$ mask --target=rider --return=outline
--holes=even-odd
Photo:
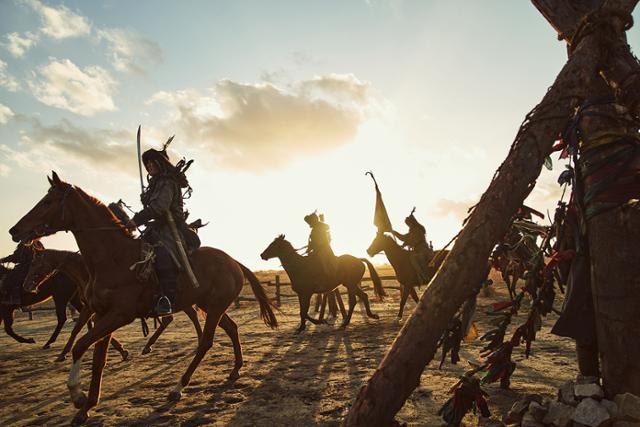
[[[329,278],[334,277],[337,269],[336,258],[330,245],[331,239],[329,225],[323,222],[324,218],[314,212],[304,217],[304,221],[310,226],[311,230],[308,242],[307,253],[310,257],[318,260],[322,268],[323,273]]]
[[[128,224],[129,229],[142,225],[147,225],[142,237],[155,246],[155,259],[154,263],[158,278],[160,292],[161,296],[155,309],[158,314],[167,314],[171,313],[176,304],[177,279],[182,268],[176,243],[166,216],[168,212],[173,218],[185,242],[185,214],[183,208],[183,196],[180,188],[190,188],[183,170],[179,167],[174,166],[170,161],[166,150],[159,151],[154,149],[149,149],[142,154],[142,160],[148,173],[148,186],[141,195],[143,209],[134,215]]]
[[[10,255],[0,259],[0,263],[5,263],[10,262],[15,264],[14,268],[8,273],[2,284],[2,292],[3,296],[2,303],[12,305],[20,305],[23,283],[30,269],[34,253],[39,250],[45,249],[42,244],[38,239],[28,243],[19,243],[14,252]]]
[[[403,246],[409,247],[410,252],[410,260],[415,270],[418,274],[421,283],[427,283],[429,279],[426,269],[432,251],[430,247],[427,243],[425,227],[417,221],[414,215],[415,207],[411,212],[409,216],[405,218],[405,223],[409,228],[408,233],[402,234],[392,229],[392,233],[403,242]]]

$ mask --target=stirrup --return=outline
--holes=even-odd
[[[158,300],[156,304],[155,310],[158,315],[164,315],[171,314],[172,312],[172,305],[170,299],[166,296],[161,296]]]

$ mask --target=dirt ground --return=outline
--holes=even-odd
[[[176,426],[218,425],[233,426],[335,426],[339,424],[361,386],[376,368],[401,326],[393,321],[398,308],[399,292],[392,290],[384,302],[373,301],[372,309],[381,316],[378,321],[365,318],[363,307],[357,306],[351,324],[344,332],[332,326],[311,326],[299,336],[293,333],[298,324],[297,301],[289,298],[283,300],[279,329],[273,332],[260,321],[256,303],[242,301],[240,308],[232,308],[228,313],[238,323],[245,361],[240,380],[227,384],[226,378],[233,365],[233,353],[229,338],[218,330],[214,346],[201,364],[179,402],[170,404],[166,397],[188,365],[196,345],[196,335],[187,317],[180,314],[147,356],[140,355],[145,342],[138,321],[117,332],[117,336],[130,352],[129,360],[123,362],[115,351],[110,348],[108,365],[105,369],[100,403],[91,413],[87,425],[102,426]],[[68,321],[56,343],[48,351],[40,348],[54,328],[55,318],[52,311],[40,311],[31,322],[25,314],[18,314],[14,326],[18,333],[36,339],[36,344],[20,344],[3,334],[0,338],[0,426],[67,425],[75,412],[65,386],[70,362],[53,362],[69,335],[73,322]],[[559,385],[576,376],[572,342],[552,335],[548,332],[556,317],[553,313],[547,318],[529,359],[524,359],[521,348],[514,351],[514,359],[518,364],[508,391],[500,390],[495,383],[484,387],[491,395],[489,403],[493,418],[500,418],[517,398],[526,393],[538,393],[551,397]],[[448,391],[468,366],[467,361],[479,363],[480,342],[463,343],[462,360],[457,366],[447,364],[438,371],[438,361],[434,360],[423,373],[420,384],[396,418],[410,426],[441,426],[442,422],[436,413],[449,396]],[[490,328],[483,308],[492,302],[506,298],[503,283],[497,283],[497,296],[479,298],[476,324],[482,334]],[[88,386],[91,356],[85,354],[82,372],[82,383],[85,390]],[[477,425],[477,417],[467,416],[467,425]],[[415,305],[410,301],[405,312],[406,319]],[[518,320],[526,316],[523,310]]]

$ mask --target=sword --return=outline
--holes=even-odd
[[[137,132],[137,153],[139,170],[139,174],[141,189],[141,194],[144,193],[143,175],[142,170],[141,148],[141,125],[139,125]]]
[[[199,283],[192,269],[186,253],[184,244],[173,217],[170,211],[168,209],[165,214],[166,219],[176,244],[180,258],[182,262],[184,268],[194,288],[199,288]]]

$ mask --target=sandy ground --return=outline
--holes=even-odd
[[[377,321],[366,318],[362,307],[356,307],[352,322],[345,332],[330,326],[309,326],[307,331],[299,335],[292,334],[298,323],[296,300],[285,298],[279,318],[281,325],[275,332],[269,329],[259,320],[257,305],[248,301],[229,311],[230,316],[238,323],[245,361],[239,380],[231,384],[225,380],[233,365],[233,354],[229,338],[219,330],[213,347],[194,375],[180,402],[168,403],[167,395],[189,363],[196,345],[195,333],[187,317],[180,314],[155,346],[152,353],[144,356],[140,354],[145,342],[138,321],[116,332],[131,354],[129,360],[122,362],[115,350],[109,349],[109,361],[104,373],[101,401],[91,413],[87,425],[169,426],[224,425],[234,426],[275,425],[292,426],[338,426],[359,389],[379,363],[401,326],[394,322],[399,294],[393,290],[384,302],[373,301],[372,309],[382,317]],[[40,349],[55,325],[53,311],[37,312],[31,322],[25,314],[18,314],[14,326],[19,334],[37,339],[35,345],[17,343],[4,334],[0,338],[0,426],[67,425],[75,412],[65,386],[70,362],[56,363],[54,359],[69,335],[72,321],[67,322],[58,340],[48,351]],[[494,418],[500,418],[520,395],[533,392],[552,397],[559,384],[576,376],[572,342],[547,333],[557,316],[552,315],[546,320],[530,359],[524,360],[521,349],[514,351],[517,368],[508,391],[500,390],[495,383],[484,387],[491,395],[489,402]],[[468,366],[467,361],[478,363],[481,344],[477,341],[463,344],[460,363],[456,366],[447,364],[439,371],[434,360],[423,373],[420,384],[396,418],[412,426],[438,426],[443,424],[436,413],[448,397],[448,391]],[[480,299],[476,323],[482,333],[490,328],[482,307],[506,297],[500,291],[497,296]],[[85,391],[88,386],[91,355],[84,355],[82,381]],[[467,425],[477,425],[477,417],[467,416]],[[405,312],[405,319],[416,305],[410,301]]]

